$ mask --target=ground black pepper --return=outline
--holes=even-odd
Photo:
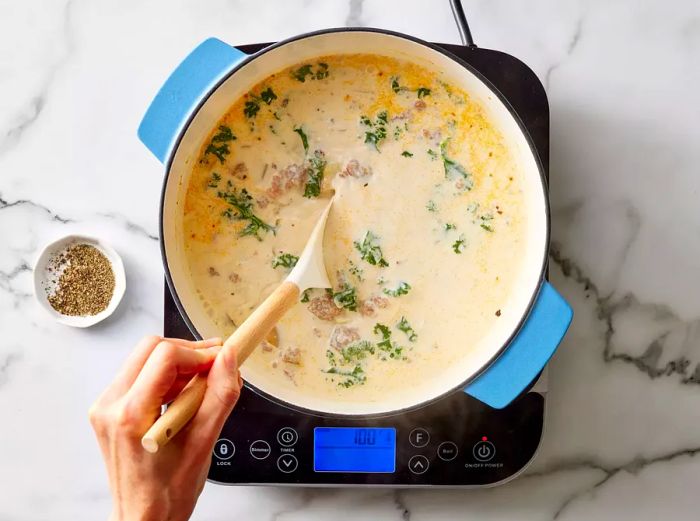
[[[48,301],[55,310],[64,315],[77,316],[95,315],[105,309],[111,300],[115,289],[115,279],[113,270],[110,262],[102,252],[93,246],[86,244],[75,244],[51,260],[50,270],[54,273],[60,273],[55,291],[48,296]]]

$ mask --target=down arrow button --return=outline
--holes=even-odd
[[[294,455],[290,454],[282,454],[277,461],[277,466],[280,471],[284,473],[292,473],[297,469],[298,465],[298,460]]]

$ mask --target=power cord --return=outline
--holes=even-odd
[[[450,0],[451,7],[463,45],[470,47],[475,47],[475,46],[467,20],[460,0]]]

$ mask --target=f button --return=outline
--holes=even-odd
[[[422,428],[415,428],[410,432],[409,437],[409,441],[414,447],[418,448],[425,447],[429,442],[430,436],[427,430]]]

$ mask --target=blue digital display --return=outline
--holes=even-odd
[[[396,449],[396,432],[394,428],[370,428],[316,427],[314,431],[314,471],[321,472],[395,473]]]

